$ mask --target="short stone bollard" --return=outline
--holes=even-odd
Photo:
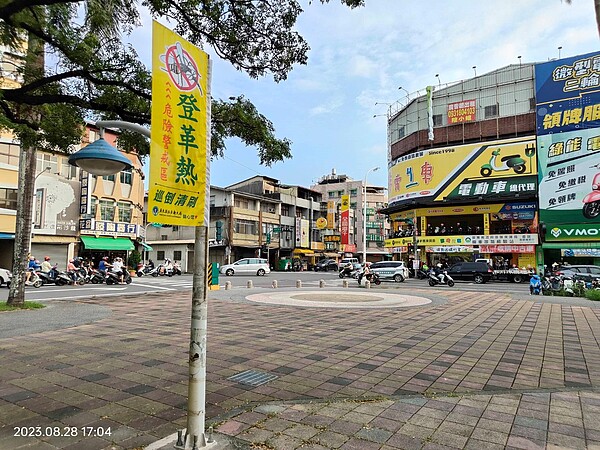
[[[349,286],[348,280],[343,280],[343,288],[348,288]]]
[[[367,280],[366,282],[365,280],[365,287],[366,289],[370,289],[371,287],[371,282]]]
[[[272,283],[272,288],[274,288],[274,289],[278,288],[278,284],[277,280],[273,280]]]
[[[252,280],[248,280],[247,283],[247,288],[253,288],[253,284]]]
[[[301,288],[302,286],[302,281],[300,280],[296,280],[296,288]]]
[[[320,281],[319,279],[319,288],[324,288],[325,286],[325,280],[321,279]]]
[[[231,290],[232,285],[231,282],[232,281],[226,281],[225,284],[225,290]]]

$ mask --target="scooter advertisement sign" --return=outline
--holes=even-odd
[[[600,128],[596,128],[538,136],[539,156],[539,192],[540,220],[544,222],[549,230],[557,224],[584,223],[600,223]],[[571,235],[563,235],[561,239],[572,239]],[[547,238],[552,239],[548,231]]]
[[[388,176],[389,202],[390,206],[411,202],[417,199],[421,201],[441,202],[454,196],[463,198],[492,197],[522,193],[534,194],[537,189],[537,161],[534,137],[468,144],[454,147],[437,148],[400,157],[389,166]]]

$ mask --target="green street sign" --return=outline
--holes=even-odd
[[[162,224],[158,223],[151,223],[152,228],[153,227],[155,227],[159,228],[163,226]]]
[[[279,227],[274,227],[272,230],[272,232],[276,233],[280,233],[281,232],[281,228]]]

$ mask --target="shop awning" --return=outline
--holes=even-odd
[[[315,252],[309,249],[301,249],[297,248],[296,250],[295,248],[293,253],[298,254],[309,255],[313,255],[314,253]]]
[[[545,249],[585,249],[600,248],[600,242],[546,242],[541,245]]]
[[[151,251],[154,249],[151,246],[147,244],[142,242],[141,244],[144,250],[147,251]]]
[[[15,235],[10,233],[6,233],[0,232],[0,239],[14,239],[15,237]]]
[[[87,250],[134,250],[134,246],[131,240],[126,238],[97,237],[85,236],[81,236],[81,239],[84,245]]]

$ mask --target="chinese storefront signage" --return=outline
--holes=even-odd
[[[535,253],[535,245],[479,245],[479,253]]]
[[[483,200],[511,196],[517,193],[531,195],[537,191],[537,165],[535,139],[526,137],[479,143],[467,144],[454,147],[438,148],[418,152],[398,158],[390,166],[388,172],[389,205],[393,206],[414,201],[435,203],[457,198],[474,200],[481,196]]]
[[[207,202],[206,198],[209,185],[209,152],[207,148],[209,125],[209,63],[207,54],[158,23],[153,22],[153,48],[151,132],[150,174],[148,219],[165,224],[194,226],[201,225],[208,226]]]
[[[470,100],[465,100],[460,102],[456,102],[448,104],[448,124],[452,124],[476,121],[476,102],[475,98]]]
[[[539,209],[540,221],[544,222],[548,231],[545,236],[551,240],[600,240],[600,236],[588,233],[600,224],[600,190],[594,188],[600,184],[600,168],[598,164],[600,153],[600,53],[596,52],[535,65],[539,171]],[[575,230],[584,234],[572,234],[566,230]]]
[[[534,245],[538,243],[538,234],[503,234],[501,235],[466,235],[444,236],[417,236],[417,245],[422,246],[437,246],[441,245],[445,246],[468,245],[508,245],[521,244]],[[414,242],[412,236],[402,238],[385,239],[385,248],[407,245]]]
[[[345,245],[349,244],[349,212],[350,200],[349,195],[342,195],[341,200],[341,207],[340,211],[341,219],[341,244]]]
[[[119,222],[103,221],[92,219],[79,219],[79,225],[80,233],[87,235],[112,236],[120,236],[132,238],[136,238],[140,232],[143,232],[143,228],[136,224]]]

